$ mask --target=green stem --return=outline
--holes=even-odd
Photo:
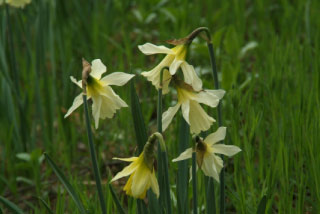
[[[90,153],[92,161],[94,174],[95,179],[99,197],[102,213],[105,214],[107,213],[106,208],[105,200],[104,199],[102,187],[101,183],[100,172],[98,167],[98,163],[96,155],[95,148],[93,143],[92,134],[90,123],[89,115],[88,110],[87,100],[87,96],[84,94],[83,96],[83,100],[85,111],[86,126],[87,130],[89,145]]]
[[[207,43],[207,44],[210,56],[210,59],[212,68],[214,83],[215,89],[219,89],[219,85],[218,76],[217,72],[215,59],[214,55],[213,44],[210,42]],[[225,212],[225,187],[224,172],[224,168],[221,169],[220,178],[220,214],[224,214]],[[218,123],[219,127],[222,126],[222,118],[221,105],[221,101],[217,107],[218,119]],[[209,181],[209,182],[213,182],[211,178]],[[223,155],[222,157],[221,155],[222,160],[224,159]]]
[[[197,189],[196,168],[197,167],[196,164],[196,153],[194,150],[192,153],[192,179],[193,195],[193,214],[197,214]]]
[[[171,204],[170,191],[169,174],[168,169],[168,157],[165,148],[161,148],[164,147],[162,146],[159,140],[158,147],[158,159],[158,175],[160,190],[162,190],[163,185],[164,187],[165,193],[165,197],[161,196],[161,193],[160,195],[160,207],[162,207],[161,205],[166,204],[166,212],[169,214],[173,213],[172,212],[172,208]],[[165,69],[168,69],[168,67],[163,67],[160,72],[160,87],[158,91],[158,95],[157,114],[157,128],[159,133],[162,133],[162,91],[163,73]]]

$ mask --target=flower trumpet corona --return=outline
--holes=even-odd
[[[30,0],[0,0],[0,5],[4,3],[6,3],[13,7],[20,8],[24,8],[26,4],[28,4],[32,1]]]
[[[130,175],[129,179],[123,189],[127,195],[133,196],[134,198],[138,198],[142,199],[145,198],[147,190],[151,187],[152,191],[159,197],[159,187],[155,173],[154,164],[155,157],[154,150],[154,141],[152,142],[147,142],[144,148],[142,153],[138,157],[124,158],[112,158],[114,159],[123,160],[121,161],[133,162],[128,166],[126,167],[115,176],[111,181],[112,182],[121,178]]]
[[[224,96],[225,92],[224,90],[202,90],[199,92],[194,91],[192,87],[180,80],[174,79],[175,85],[177,91],[178,97],[178,101],[176,105],[170,108],[165,112],[164,112],[162,116],[162,120],[163,130],[165,130],[168,126],[181,106],[183,116],[186,121],[190,126],[191,133],[197,134],[201,131],[205,131],[209,129],[212,124],[215,120],[206,113],[201,106],[200,103],[202,103],[211,107],[216,107],[218,104],[220,99]]]
[[[223,160],[215,154],[222,154],[230,157],[236,154],[242,150],[239,147],[231,145],[217,144],[217,143],[225,138],[226,132],[226,127],[220,127],[216,132],[209,135],[204,139],[197,137],[196,149],[197,164],[202,170],[206,176],[212,177],[219,182],[219,176],[220,172],[223,167]],[[172,160],[174,162],[184,160],[192,157],[192,148],[189,148],[179,155],[180,156]]]
[[[84,82],[83,80],[77,81],[75,78],[71,76],[71,81],[77,85],[85,91],[77,96],[74,100],[72,105],[69,109],[65,116],[65,118],[69,116],[72,112],[80,106],[83,102],[82,96],[85,92],[87,95],[87,99],[92,99],[93,103],[92,108],[92,112],[94,119],[95,123],[95,127],[98,128],[99,122],[99,118],[103,119],[108,118],[112,118],[116,111],[122,107],[127,107],[127,105],[113,90],[110,86],[111,85],[121,86],[127,83],[134,75],[121,72],[115,72],[101,78],[102,74],[106,72],[107,68],[101,61],[100,59],[96,59],[92,61],[92,65],[85,61],[83,62],[87,69],[87,75]]]
[[[167,54],[161,62],[154,68],[150,71],[140,73],[144,76],[158,89],[161,88],[160,79],[160,74],[163,67],[169,67],[169,71],[165,70],[163,74],[163,84],[162,88],[165,95],[168,91],[168,86],[173,75],[175,75],[179,67],[181,67],[184,77],[185,82],[193,87],[194,90],[199,91],[202,89],[202,81],[197,75],[195,71],[193,66],[188,64],[185,60],[189,43],[187,42],[184,44],[180,44],[171,49],[164,46],[157,46],[151,43],[147,43],[143,45],[139,45],[138,47],[140,51],[147,55],[158,54]]]

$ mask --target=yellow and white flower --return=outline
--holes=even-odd
[[[143,151],[139,157],[123,158],[112,158],[114,159],[118,159],[123,161],[132,162],[129,166],[126,167],[114,177],[111,181],[112,182],[126,176],[130,175],[129,179],[123,189],[126,193],[128,195],[141,199],[145,198],[147,190],[151,187],[152,191],[159,197],[159,188],[153,165],[153,160],[152,162],[144,160],[146,159]]]
[[[209,129],[212,124],[215,120],[206,113],[201,106],[200,103],[202,103],[211,107],[216,107],[218,104],[220,99],[224,96],[225,92],[224,90],[203,90],[199,92],[194,91],[190,86],[184,83],[181,83],[176,86],[178,97],[178,101],[176,105],[172,107],[170,107],[167,111],[163,113],[162,118],[162,122],[163,130],[165,130],[168,126],[172,120],[174,116],[181,107],[183,116],[186,121],[190,126],[191,133],[199,134],[201,131],[205,131]]]
[[[141,52],[147,55],[158,54],[167,54],[163,60],[153,69],[150,71],[140,73],[144,76],[158,89],[160,88],[160,76],[161,70],[165,67],[169,67],[169,71],[165,70],[163,73],[163,84],[162,88],[164,94],[168,92],[168,86],[170,82],[172,75],[175,75],[179,67],[181,67],[184,77],[184,81],[192,86],[195,91],[200,91],[202,88],[202,81],[197,75],[195,71],[193,66],[188,64],[185,60],[188,46],[187,44],[183,44],[175,46],[174,48],[170,49],[164,46],[157,46],[150,43],[145,43],[147,44],[137,46]]]
[[[19,8],[24,8],[25,5],[30,3],[32,1],[30,0],[0,0],[0,5],[4,3],[6,3],[10,5],[11,6]]]
[[[196,146],[196,150],[197,164],[202,170],[206,176],[209,176],[213,178],[219,183],[219,175],[223,166],[223,160],[215,154],[222,154],[230,157],[236,154],[242,150],[238,147],[233,145],[217,144],[217,143],[225,138],[226,132],[226,127],[220,127],[216,132],[209,135],[204,140],[200,139]],[[192,158],[192,148],[189,148],[179,155],[180,156],[172,160],[174,162]]]
[[[96,59],[92,61],[91,71],[87,81],[86,92],[87,90],[87,99],[92,99],[93,103],[92,108],[92,112],[95,122],[95,127],[98,128],[99,122],[99,118],[103,119],[108,118],[112,118],[116,111],[122,107],[127,107],[127,104],[114,92],[110,86],[111,85],[121,86],[127,83],[134,75],[121,72],[115,72],[101,78],[102,74],[106,72],[107,68],[101,61],[100,59]],[[74,100],[72,105],[69,109],[65,116],[65,118],[67,117],[76,109],[83,103],[83,93],[80,93]],[[78,81],[73,77],[71,75],[71,81],[73,82],[81,88],[82,88],[82,80]]]

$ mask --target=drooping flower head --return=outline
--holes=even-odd
[[[222,154],[230,157],[236,154],[242,150],[238,147],[233,145],[217,144],[217,143],[225,138],[226,132],[226,127],[220,127],[217,131],[207,136],[205,139],[199,138],[196,145],[196,150],[197,164],[199,168],[201,168],[205,175],[214,178],[219,183],[219,175],[223,166],[223,161],[217,154]],[[172,160],[174,162],[184,160],[192,157],[192,152],[193,152],[192,148],[189,148],[179,155],[180,156]]]
[[[126,167],[115,176],[111,181],[112,182],[119,179],[123,177],[130,176],[126,184],[123,189],[126,193],[128,195],[141,199],[145,198],[147,190],[151,187],[152,191],[159,197],[159,188],[157,180],[155,173],[154,164],[155,157],[154,150],[154,141],[148,141],[145,146],[143,151],[138,157],[124,158],[112,158],[114,159],[123,160],[121,161],[133,162],[128,166]]]
[[[6,3],[13,7],[22,8],[26,7],[24,6],[30,3],[32,1],[30,0],[0,0],[0,5],[3,5],[1,4]]]
[[[178,97],[178,101],[176,105],[172,107],[170,107],[167,111],[163,113],[162,120],[163,130],[165,130],[168,126],[172,120],[174,116],[181,107],[183,116],[186,121],[190,126],[191,133],[197,134],[201,132],[201,131],[205,131],[209,129],[212,124],[215,120],[206,113],[201,106],[200,103],[207,105],[211,107],[216,107],[218,104],[220,99],[224,96],[225,92],[224,90],[202,90],[199,92],[195,91],[191,86],[178,79],[174,79],[175,85],[177,91]]]
[[[93,60],[91,65],[85,61],[90,67],[90,72],[85,84],[86,86],[87,100],[92,99],[93,103],[92,108],[92,112],[95,122],[95,127],[98,128],[99,122],[99,118],[103,119],[108,118],[112,118],[116,111],[122,107],[127,107],[127,105],[113,90],[110,86],[111,85],[121,86],[127,83],[134,75],[121,72],[115,72],[101,78],[102,74],[106,72],[107,70],[106,66],[102,63],[100,59]],[[83,103],[83,93],[80,93],[74,100],[72,105],[69,109],[65,116],[65,118],[67,117],[76,109]],[[82,80],[77,81],[72,75],[70,80],[81,88],[83,88]]]
[[[176,45],[174,48],[170,49],[164,46],[157,46],[151,43],[147,43],[143,45],[138,46],[141,52],[147,55],[158,54],[167,54],[161,62],[154,68],[150,71],[140,73],[144,76],[158,89],[160,88],[160,75],[161,71],[164,67],[168,67],[170,71],[166,70],[163,73],[163,87],[162,85],[163,94],[166,94],[168,91],[168,86],[173,75],[175,75],[178,69],[181,67],[184,77],[184,81],[192,86],[195,91],[198,91],[202,89],[202,81],[197,75],[195,71],[193,66],[188,64],[185,60],[189,43],[187,42],[180,44]]]

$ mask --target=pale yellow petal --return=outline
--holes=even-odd
[[[93,96],[92,99],[93,103],[92,108],[92,113],[95,123],[95,128],[97,129],[99,125],[100,112],[101,108],[102,100],[101,96]]]
[[[189,148],[187,149],[183,152],[176,158],[171,161],[174,162],[175,162],[188,159],[192,157],[192,148]]]
[[[114,72],[102,78],[101,81],[103,85],[111,85],[122,86],[127,83],[130,79],[134,77],[136,75],[130,74],[129,74],[122,72]]]
[[[190,129],[191,133],[199,134],[201,131],[205,131],[209,129],[212,124],[215,120],[206,113],[200,105],[200,104],[194,101],[190,101],[190,106],[189,121]]]
[[[92,61],[91,71],[90,75],[99,80],[100,80],[102,74],[106,72],[107,71],[107,67],[104,65],[100,59],[96,59]]]
[[[70,76],[71,81],[77,85],[81,88],[82,88],[82,80],[77,81],[73,76]]]
[[[141,198],[145,193],[146,191],[150,186],[151,185],[150,180],[150,176],[151,172],[149,168],[143,163],[141,163],[137,169],[133,177],[131,191],[132,189],[132,195],[137,198]]]
[[[226,127],[219,127],[217,131],[213,133],[212,133],[205,138],[204,142],[210,145],[212,145],[220,141],[225,139],[226,133]]]
[[[190,102],[191,101],[187,100],[181,104],[182,113],[185,120],[188,124],[190,124],[189,120],[190,108]]]
[[[213,158],[211,154],[209,155],[205,155],[203,161],[201,168],[205,175],[208,176],[213,177],[218,183],[219,181],[219,175],[216,168],[215,164],[215,160]]]
[[[179,103],[174,106],[175,107],[170,107],[167,111],[163,113],[162,118],[162,128],[164,132],[172,120],[175,114],[176,114],[180,107],[180,104]]]
[[[123,158],[122,158],[115,157],[111,159],[124,161],[128,162],[132,162],[138,160],[138,157]]]
[[[76,109],[83,103],[83,95],[82,93],[78,95],[74,100],[72,105],[68,110],[64,117],[65,118],[67,117]]]
[[[181,67],[184,77],[184,81],[188,84],[192,86],[195,91],[199,91],[202,90],[202,82],[200,78],[197,75],[193,66],[188,64],[187,62],[183,62],[181,65]]]
[[[114,177],[112,179],[110,182],[112,182],[119,179],[123,177],[125,177],[131,174],[137,169],[138,165],[134,162],[132,163],[131,164],[127,166]]]
[[[155,194],[157,197],[158,199],[159,197],[159,193],[160,195],[159,191],[159,187],[157,179],[155,175],[155,172],[153,171],[150,177],[151,182],[151,186],[152,190]]]
[[[225,93],[226,92],[222,89],[217,89],[219,90],[205,90],[206,92],[211,94],[212,95],[216,96],[218,99],[222,99],[224,97]]]
[[[138,47],[140,51],[146,55],[159,54],[174,54],[174,51],[164,46],[157,46],[153,44],[149,43],[147,43],[143,45],[139,45]]]
[[[212,146],[212,147],[214,151],[214,153],[223,154],[230,157],[236,154],[242,150],[238,147],[233,145],[215,144],[213,145]]]
[[[171,64],[169,68],[170,74],[173,75],[175,74],[180,66],[184,61],[180,60],[178,60],[175,58]]]

